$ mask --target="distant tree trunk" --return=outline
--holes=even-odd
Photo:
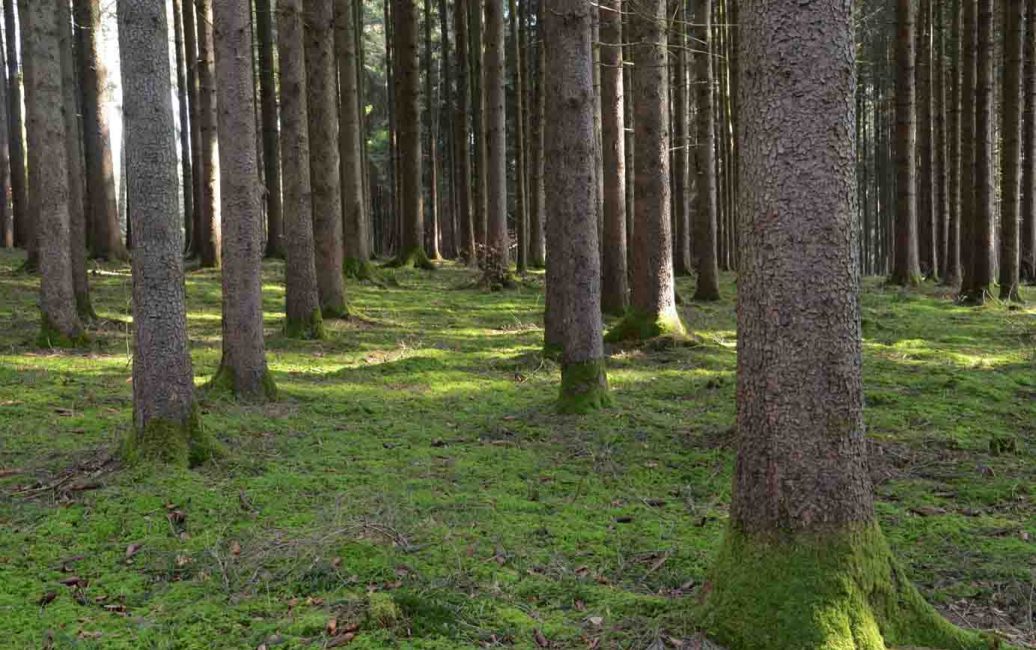
[[[344,279],[343,221],[339,148],[339,128],[336,91],[334,44],[334,0],[303,0],[305,32],[305,56],[307,75],[306,87],[309,117],[310,166],[317,276],[322,314],[325,319],[345,317],[347,313]]]
[[[471,76],[468,48],[468,38],[467,21],[468,15],[467,0],[454,0],[453,18],[456,46],[456,58],[458,67],[456,100],[454,106],[455,170],[458,198],[457,203],[461,240],[461,256],[470,267],[477,263],[477,254],[472,206],[470,141],[471,135],[471,123],[470,118],[471,96],[467,86]]]
[[[1023,159],[1022,184],[1020,273],[1021,279],[1029,283],[1036,283],[1036,0],[1028,0],[1027,8],[1024,56],[1025,61],[1023,87],[1024,114],[1023,121]]]
[[[13,248],[15,244],[15,232],[12,206],[10,205],[11,187],[11,169],[10,150],[11,136],[9,126],[9,106],[10,86],[6,73],[6,50],[3,42],[0,42],[0,246],[7,248]]]
[[[600,9],[602,136],[602,150],[604,174],[602,262],[602,311],[614,315],[623,315],[628,305],[628,286],[627,263],[625,137],[624,98],[622,41],[622,0],[605,0]]]
[[[168,48],[168,25],[165,3],[118,0],[119,39],[122,62],[123,101],[128,193],[133,197],[134,209],[127,214],[136,222],[137,244],[132,260],[134,344],[133,366],[134,434],[129,456],[186,465],[207,460],[215,450],[212,441],[202,434],[196,403],[187,329],[181,229],[177,192],[176,149],[172,108]]]
[[[690,275],[692,271],[690,227],[690,214],[691,194],[689,168],[690,157],[688,75],[688,57],[686,2],[680,0],[677,4],[672,32],[675,39],[671,52],[675,60],[673,64],[675,80],[672,97],[673,107],[673,132],[675,140],[673,147],[673,202],[675,209],[673,215],[673,254],[674,272],[678,275]]]
[[[696,179],[696,201],[692,239],[694,247],[694,265],[697,271],[696,300],[711,301],[720,299],[717,232],[718,226],[715,151],[715,132],[713,128],[715,112],[712,54],[711,0],[699,0],[692,22],[696,25],[696,42],[703,51],[695,55],[697,74],[697,140],[695,169]]]
[[[28,139],[30,204],[34,213],[32,218],[37,225],[40,284],[41,329],[37,342],[42,347],[58,347],[77,346],[86,340],[77,310],[71,254],[69,166],[67,149],[61,62],[62,31],[58,17],[58,3],[65,0],[35,0],[26,6],[22,24],[25,47],[25,60],[33,62],[26,69],[26,98]]]
[[[60,63],[64,129],[65,133],[65,147],[68,166],[68,203],[70,234],[70,259],[77,312],[81,322],[88,323],[97,317],[91,303],[87,269],[85,194],[85,175],[81,132],[79,128],[79,108],[74,40],[70,4],[65,0],[58,0],[56,16],[60,51]]]
[[[933,147],[933,116],[931,24],[932,0],[921,0],[918,4],[920,11],[919,18],[916,22],[918,40],[916,74],[916,109],[918,173],[918,193],[917,200],[918,222],[918,244],[919,266],[922,276],[936,277],[937,273],[934,221],[935,217]]]
[[[995,201],[993,114],[995,108],[993,90],[994,64],[993,34],[994,30],[993,0],[978,0],[976,19],[975,23],[977,34],[975,92],[975,134],[974,139],[975,173],[974,177],[975,193],[973,217],[968,235],[964,240],[964,245],[970,248],[968,263],[965,267],[964,300],[970,304],[982,304],[988,296],[993,278],[992,241]]]
[[[87,222],[91,229],[91,254],[94,258],[126,260],[128,254],[122,240],[108,120],[103,106],[108,90],[108,76],[99,41],[101,25],[101,0],[85,0],[74,3],[75,21],[79,25],[80,73],[82,86],[86,181],[88,204]]]
[[[255,0],[255,23],[258,51],[259,73],[259,86],[262,126],[262,158],[266,185],[265,200],[267,222],[266,229],[267,236],[265,253],[267,257],[284,257],[280,147],[278,132],[278,109],[275,77],[273,20],[271,0]]]
[[[444,151],[441,166],[447,189],[445,217],[442,221],[443,226],[442,239],[444,256],[449,259],[456,259],[458,255],[457,232],[457,180],[455,175],[454,156],[455,129],[454,122],[454,89],[449,29],[449,17],[446,0],[438,0],[439,27],[441,40],[440,45],[441,94],[442,99],[437,110],[437,123],[442,123]]]
[[[356,48],[356,28],[354,21],[353,0],[337,0],[335,17],[340,99],[339,103],[341,180],[342,186],[344,262],[345,274],[361,279],[371,278],[370,252],[368,222],[363,189],[363,142],[362,123],[360,114],[358,58]]]
[[[490,284],[505,284],[509,282],[509,235],[507,225],[507,167],[503,1],[499,0],[485,0],[484,100],[485,104],[487,237],[485,271]]]
[[[471,83],[474,147],[473,169],[474,173],[473,196],[473,203],[476,243],[480,261],[484,261],[487,242],[487,212],[488,208],[487,167],[487,139],[485,83],[485,70],[483,42],[484,29],[483,24],[483,0],[468,0],[471,68]]]
[[[896,123],[895,151],[896,157],[896,203],[894,265],[889,282],[903,286],[913,286],[921,283],[918,244],[917,189],[917,166],[916,157],[917,143],[915,103],[915,38],[914,33],[915,11],[913,0],[897,0],[896,9],[897,34],[896,39],[896,95],[895,99]]]
[[[30,80],[33,76],[34,61],[28,54],[31,48],[29,42],[31,34],[30,19],[30,10],[26,1],[17,4],[18,12],[20,47],[19,52],[23,53],[22,60],[22,76],[25,98],[25,162],[27,178],[26,191],[27,230],[25,243],[26,257],[23,270],[32,273],[38,271],[40,267],[39,239],[41,226],[39,222],[40,206],[36,203],[39,194],[32,187],[29,168],[29,158],[31,149],[39,149],[39,143],[32,140],[40,133],[39,129],[32,130],[28,127],[32,117],[28,99]]]
[[[600,260],[596,203],[597,190],[594,131],[594,74],[591,25],[591,6],[582,0],[556,0],[546,14],[543,45],[546,49],[547,110],[552,119],[546,124],[546,157],[550,166],[545,178],[546,199],[550,216],[550,265],[560,272],[555,275],[565,326],[561,361],[562,381],[558,407],[563,412],[581,413],[608,405],[608,388],[603,350],[600,293]],[[487,24],[492,26],[491,14],[487,10]]]
[[[212,381],[214,387],[227,389],[237,397],[253,400],[273,399],[277,391],[268,370],[265,353],[262,300],[262,217],[256,142],[255,102],[249,0],[215,0],[213,14],[216,37],[216,76],[219,106],[221,210],[223,218],[222,284],[223,294],[223,350],[219,369]]]
[[[17,35],[15,0],[4,0],[3,4],[6,38],[6,63],[9,87],[8,118],[8,128],[9,138],[12,215],[15,245],[25,248],[30,247],[34,229],[30,219],[26,183],[25,144],[23,129],[22,87],[19,60],[19,45]]]
[[[219,136],[217,130],[217,92],[215,78],[214,34],[212,24],[213,0],[196,0],[199,56],[198,68],[199,91],[202,182],[201,203],[202,213],[199,257],[202,267],[217,267],[221,266],[222,243],[221,220]]]
[[[281,151],[283,170],[284,246],[286,255],[286,310],[285,333],[293,338],[323,338],[323,329],[316,272],[310,170],[310,162],[302,0],[278,0],[278,41],[280,84]]]
[[[950,106],[948,112],[948,132],[949,148],[948,169],[949,173],[948,184],[949,207],[947,227],[945,267],[943,271],[942,283],[947,286],[959,287],[962,279],[960,238],[962,215],[962,108],[961,103],[963,63],[962,58],[961,19],[961,0],[953,0],[950,6],[951,17],[952,59],[950,66]]]
[[[182,4],[184,0],[173,0],[172,10],[173,14],[179,124],[181,171],[183,195],[183,221],[186,241],[192,241],[194,222],[194,187],[191,134],[192,127],[189,115],[189,92],[187,80],[187,72],[188,62],[185,53]]]
[[[666,55],[666,0],[636,0],[629,5],[632,16],[627,40],[633,44],[633,89],[635,112],[635,165],[635,224],[632,241],[631,306],[625,318],[608,332],[608,340],[642,339],[664,334],[683,334],[684,328],[676,309],[671,234],[669,168],[669,100]]]
[[[977,182],[976,177],[976,109],[977,17],[977,0],[961,0],[963,7],[962,13],[961,38],[962,83],[961,90],[962,117],[961,124],[961,201],[960,244],[961,272],[960,297],[965,300],[971,293],[970,284],[973,278],[971,267],[974,247],[973,245]]]
[[[206,218],[203,180],[204,176],[202,151],[199,70],[200,66],[197,45],[196,12],[193,0],[181,0],[186,70],[186,80],[189,110],[191,160],[192,164],[192,179],[194,203],[194,221],[191,236],[188,245],[190,254],[195,257],[199,257],[204,247],[202,240],[206,232],[202,222]]]
[[[524,274],[528,266],[528,219],[526,189],[525,109],[524,105],[525,91],[524,60],[519,35],[519,11],[515,0],[509,0],[511,51],[513,71],[514,114],[513,121],[514,140],[513,147],[515,159],[515,216],[517,252],[516,256],[517,272]]]
[[[432,16],[431,7],[433,0],[424,0],[424,58],[425,78],[424,105],[426,150],[428,163],[426,168],[428,193],[426,223],[428,227],[425,229],[426,247],[430,258],[434,260],[442,260],[439,248],[440,234],[439,211],[438,170],[439,161],[436,118],[435,76],[432,57]]]
[[[1021,166],[1021,138],[1023,94],[1023,41],[1025,30],[1026,0],[1015,0],[1004,7],[1004,54],[1005,64],[1003,80],[1003,148],[1001,153],[1002,169],[1002,203],[1000,247],[1000,300],[1020,302],[1019,286],[1020,274],[1019,270]]]
[[[941,278],[946,268],[949,214],[948,180],[950,168],[948,160],[947,115],[946,71],[946,30],[943,5],[937,4],[932,7],[934,12],[932,20],[935,45],[934,66],[934,153],[933,164],[935,179],[936,259],[937,263],[932,272]]]
[[[533,102],[530,108],[531,116],[531,153],[529,186],[530,190],[529,266],[533,268],[543,268],[546,260],[545,229],[546,219],[544,191],[544,149],[545,95],[544,90],[545,78],[545,69],[542,25],[545,0],[537,0],[538,17],[536,23],[537,27],[536,64],[537,74],[533,82]]]

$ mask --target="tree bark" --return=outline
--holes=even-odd
[[[537,0],[538,17],[536,23],[537,34],[536,57],[536,77],[532,80],[533,88],[533,102],[531,108],[531,121],[530,135],[532,140],[529,184],[530,192],[529,266],[533,268],[544,268],[546,258],[545,229],[547,219],[545,210],[544,187],[544,120],[545,94],[543,90],[545,82],[545,69],[542,26],[544,0]]]
[[[933,163],[935,187],[935,222],[936,264],[932,272],[941,278],[946,268],[949,215],[948,181],[949,175],[947,125],[946,60],[946,27],[944,17],[944,8],[942,4],[934,4],[933,9],[934,13],[932,18],[934,47],[934,114],[934,134]]]
[[[694,247],[694,265],[697,270],[695,300],[714,301],[721,297],[719,292],[717,186],[715,155],[715,133],[713,126],[715,118],[714,83],[712,52],[711,0],[700,0],[696,5],[693,21],[696,26],[696,43],[703,51],[695,56],[697,75],[697,144],[695,152],[696,198],[692,239]]]
[[[202,240],[206,230],[201,222],[205,217],[206,203],[204,199],[203,172],[204,159],[202,155],[201,118],[199,76],[200,66],[197,45],[196,12],[193,0],[181,0],[184,41],[187,93],[188,97],[193,194],[194,200],[194,220],[191,237],[188,243],[189,253],[193,256],[199,257],[204,247]]]
[[[1036,0],[1028,0],[1026,20],[1026,33],[1024,51],[1024,62],[1023,99],[1024,105],[1022,193],[1021,218],[1020,275],[1022,280],[1031,283],[1036,282]]]
[[[473,166],[473,206],[476,244],[480,262],[484,262],[487,243],[487,212],[488,208],[487,167],[487,144],[485,82],[483,4],[483,0],[468,0],[469,20],[471,84],[474,147]]]
[[[461,256],[470,267],[477,263],[477,254],[472,207],[471,168],[470,142],[471,132],[470,108],[471,104],[468,86],[471,74],[469,62],[467,21],[468,15],[467,0],[454,0],[453,19],[456,45],[457,81],[456,101],[454,105],[455,173],[457,180],[457,196],[458,219],[461,236]]]
[[[514,112],[513,123],[514,140],[512,148],[515,158],[515,215],[517,251],[516,256],[517,272],[524,274],[528,266],[528,228],[526,165],[525,118],[525,88],[524,61],[519,35],[519,11],[515,0],[509,0],[511,49],[513,72]]]
[[[264,174],[266,185],[265,199],[267,223],[266,230],[267,237],[265,253],[267,257],[280,257],[284,256],[283,231],[281,161],[278,128],[279,121],[275,77],[273,19],[271,0],[255,0],[256,18],[255,22],[258,51],[259,73],[259,87],[262,127],[262,143]]]
[[[565,324],[561,362],[562,374],[559,408],[562,412],[581,413],[608,405],[608,389],[603,349],[600,295],[600,261],[596,204],[597,187],[594,130],[595,94],[590,5],[581,0],[557,0],[546,13],[543,45],[546,49],[547,110],[552,119],[546,124],[546,155],[549,165],[545,179],[546,202],[551,216],[549,265],[555,269],[556,286]]]
[[[1022,110],[1023,100],[1023,41],[1025,30],[1026,0],[1015,0],[1004,7],[1004,54],[1005,64],[1003,76],[1003,120],[1002,124],[1003,146],[1001,153],[1002,204],[999,258],[1000,262],[1000,300],[1020,302],[1019,285],[1020,278],[1019,259],[1020,234],[1019,229],[1020,219]]]
[[[485,0],[484,103],[485,107],[486,157],[486,191],[487,221],[485,270],[489,284],[507,284],[509,280],[509,252],[510,244],[507,223],[507,170],[503,4],[503,0]]]
[[[424,14],[424,50],[423,54],[425,73],[424,106],[426,153],[427,151],[426,181],[428,201],[425,203],[426,213],[425,246],[431,260],[441,260],[442,256],[439,249],[440,238],[438,170],[439,162],[435,88],[436,86],[432,55],[432,14],[431,7],[433,0],[424,0],[423,8]]]
[[[223,321],[223,350],[219,369],[212,381],[214,387],[227,389],[237,397],[250,400],[274,399],[276,390],[268,370],[265,353],[262,300],[262,214],[256,142],[255,101],[250,20],[250,3],[246,0],[214,0],[213,11],[216,51],[216,79],[219,107],[221,211],[223,219],[222,259]]]
[[[15,245],[29,249],[33,237],[34,228],[30,218],[26,183],[25,142],[23,134],[23,98],[19,52],[17,34],[15,0],[5,0],[3,4],[6,38],[6,63],[9,87],[8,122],[9,139],[12,216]]]
[[[202,267],[220,267],[222,250],[220,164],[217,106],[217,91],[215,77],[215,63],[213,21],[213,0],[197,0],[198,56],[198,72],[199,90],[202,184],[200,251],[199,256]]]
[[[188,63],[186,58],[182,0],[173,0],[172,6],[174,31],[179,127],[179,137],[183,202],[183,221],[186,241],[192,241],[195,218],[194,213],[195,207],[191,136],[191,128],[189,113],[189,93],[187,81],[187,71]]]
[[[353,0],[336,0],[335,20],[340,99],[339,106],[339,137],[343,217],[344,266],[347,274],[360,279],[369,279],[371,275],[368,220],[364,198],[362,149],[363,143],[362,124],[360,115],[358,58],[356,48],[356,30]]]
[[[919,262],[917,202],[917,163],[916,158],[917,144],[915,100],[915,38],[914,33],[915,9],[913,0],[897,0],[896,9],[897,29],[896,46],[896,95],[895,99],[896,123],[895,147],[896,163],[896,190],[894,262],[890,282],[902,286],[916,286],[922,279]]]
[[[951,7],[952,62],[950,66],[951,84],[950,106],[948,112],[948,131],[949,149],[948,170],[949,174],[948,183],[949,206],[946,241],[946,256],[942,282],[946,286],[959,287],[962,279],[960,235],[963,210],[962,199],[962,112],[961,97],[963,85],[963,71],[961,29],[961,0],[953,0]]]
[[[995,201],[993,114],[995,109],[993,93],[994,60],[993,41],[993,0],[978,0],[974,13],[977,36],[975,63],[975,114],[974,147],[975,171],[974,177],[975,190],[974,207],[968,236],[963,239],[963,245],[971,250],[964,271],[964,301],[970,304],[982,304],[989,295],[993,278],[992,241]]]
[[[11,135],[9,127],[9,107],[10,85],[6,72],[7,68],[5,43],[0,42],[0,246],[12,249],[15,245],[15,225],[12,207],[10,202],[11,192],[11,161],[10,157]],[[12,36],[7,35],[8,41]]]
[[[678,275],[690,275],[692,271],[690,224],[691,200],[691,189],[689,168],[690,158],[690,132],[688,74],[688,52],[686,2],[678,0],[672,32],[675,39],[671,52],[675,60],[673,64],[675,82],[673,90],[673,132],[675,140],[673,147],[673,202],[675,209],[673,215],[673,254],[674,272]]]
[[[919,267],[923,277],[935,277],[937,273],[935,213],[933,149],[933,115],[931,22],[932,0],[921,0],[918,4],[920,12],[916,25],[918,38],[916,74],[916,108],[918,175],[917,200],[918,222],[918,245]]]
[[[26,98],[31,219],[37,224],[37,241],[41,281],[40,286],[41,329],[37,342],[42,347],[66,347],[79,345],[85,341],[83,327],[77,312],[71,255],[69,166],[63,92],[61,57],[63,29],[58,18],[58,3],[65,0],[35,0],[25,7],[22,23],[25,59],[32,62],[26,69]]]
[[[669,105],[665,0],[637,0],[629,4],[632,15],[628,39],[633,45],[633,89],[635,112],[635,224],[632,241],[631,288],[631,306],[625,318],[609,331],[607,338],[611,341],[649,338],[663,334],[683,334],[684,328],[676,309],[671,234],[669,168]]]
[[[183,243],[177,194],[176,149],[172,108],[168,48],[168,25],[165,3],[118,0],[119,40],[122,62],[123,102],[128,194],[133,197],[134,209],[128,213],[136,223],[137,243],[132,260],[134,329],[133,384],[135,434],[130,445],[131,457],[183,464],[205,461],[215,450],[212,442],[202,434],[197,411],[187,329],[183,261]]]
[[[628,281],[627,266],[625,132],[623,66],[622,0],[605,0],[600,8],[602,137],[602,149],[604,173],[602,264],[602,311],[614,315],[623,315],[628,305]]]

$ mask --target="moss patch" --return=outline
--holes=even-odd
[[[345,258],[343,265],[343,270],[345,277],[361,281],[369,281],[375,278],[376,272],[373,263],[368,260],[361,260],[354,258]]]
[[[306,318],[298,321],[285,318],[284,333],[286,337],[294,339],[307,340],[321,340],[326,338],[326,332],[323,325],[323,318],[320,310],[315,310]]]
[[[61,332],[50,320],[46,314],[41,314],[41,318],[40,329],[36,339],[36,345],[41,348],[61,348],[70,349],[84,347],[89,345],[90,340],[84,330],[71,335]]]
[[[127,464],[156,463],[184,467],[195,467],[223,455],[223,451],[218,442],[203,428],[197,407],[194,406],[185,422],[176,422],[160,419],[153,419],[143,427],[137,429],[125,437],[122,442],[120,455]]]
[[[436,266],[428,257],[423,247],[418,246],[408,251],[402,252],[395,258],[386,264],[386,268],[415,268],[425,270],[435,270]]]
[[[260,382],[259,391],[245,390],[238,386],[233,371],[221,363],[216,373],[206,385],[205,390],[207,395],[214,398],[229,397],[249,402],[276,401],[278,394],[277,386],[269,370],[265,372]]]
[[[599,359],[580,363],[570,364],[562,363],[562,376],[558,407],[559,412],[567,414],[582,414],[609,406],[611,403],[604,359]]]
[[[677,336],[685,334],[686,330],[679,316],[675,313],[669,315],[663,314],[647,314],[631,307],[622,319],[611,328],[605,335],[605,341],[613,343],[625,341],[641,341],[664,335],[672,335]]]

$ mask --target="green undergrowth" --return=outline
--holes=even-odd
[[[531,274],[512,291],[490,292],[477,288],[478,271],[447,263],[436,273],[397,268],[391,285],[349,282],[350,308],[362,317],[324,321],[325,340],[300,340],[284,335],[283,262],[265,261],[263,283],[269,365],[280,399],[264,404],[202,399],[200,421],[224,452],[192,470],[102,462],[131,431],[130,280],[127,266],[102,264],[91,278],[97,320],[86,350],[37,349],[37,277],[16,273],[22,257],[0,252],[0,476],[0,646],[16,648],[307,648],[328,645],[331,619],[339,632],[359,626],[349,648],[536,648],[540,636],[555,648],[645,648],[691,637],[703,622],[696,605],[727,526],[734,439],[735,350],[733,277],[724,275],[721,302],[683,305],[679,313],[697,345],[650,345],[611,351],[606,361],[611,406],[579,416],[557,414],[561,367],[542,356],[542,274]],[[1033,290],[1023,308],[957,306],[929,285],[913,294],[868,280],[863,300],[864,374],[879,518],[889,546],[925,597],[950,618],[1024,639],[1036,552],[1036,460]],[[187,274],[188,322],[197,386],[210,381],[220,362],[219,273],[202,269]],[[678,281],[682,292],[694,289],[689,277]]]

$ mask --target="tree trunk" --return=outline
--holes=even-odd
[[[440,237],[438,171],[439,160],[438,151],[438,138],[435,109],[436,101],[434,90],[436,86],[432,55],[432,18],[431,5],[434,0],[424,0],[424,59],[425,77],[424,106],[426,148],[427,152],[426,183],[428,190],[428,199],[425,205],[428,212],[426,222],[428,226],[425,231],[426,246],[430,259],[441,260],[439,245]]]
[[[682,0],[678,0],[672,32],[675,40],[671,52],[675,60],[673,65],[675,80],[673,91],[673,132],[675,140],[673,147],[673,202],[675,209],[673,215],[673,254],[674,272],[678,275],[691,275],[692,269],[690,227],[691,192],[689,168],[690,157],[688,71],[688,45],[686,33],[687,24],[686,3]]]
[[[1036,0],[1027,0],[1026,33],[1024,51],[1024,64],[1023,97],[1024,105],[1022,193],[1021,218],[1020,273],[1021,279],[1029,283],[1036,283]]]
[[[267,257],[280,257],[284,256],[280,146],[278,131],[278,116],[277,93],[275,79],[273,18],[271,0],[255,0],[255,23],[258,51],[259,73],[259,87],[262,128],[262,158],[266,185],[265,200],[267,222],[266,229],[267,236],[265,253]]]
[[[458,197],[457,202],[458,214],[461,236],[461,256],[470,267],[477,263],[477,254],[472,206],[470,139],[471,135],[470,107],[471,103],[468,85],[471,75],[469,62],[467,21],[468,15],[467,0],[454,0],[453,18],[456,46],[456,58],[458,67],[456,100],[454,105],[455,171]]]
[[[896,129],[895,144],[896,166],[896,200],[894,264],[889,282],[903,286],[915,286],[921,282],[918,245],[917,192],[917,164],[916,157],[917,143],[915,103],[915,40],[914,33],[915,11],[913,0],[897,0],[896,9],[897,28],[896,47]]]
[[[454,144],[455,140],[453,74],[450,50],[449,21],[446,0],[438,0],[439,27],[441,39],[440,45],[441,93],[442,99],[437,109],[437,123],[445,123],[442,139],[444,151],[441,167],[444,171],[447,193],[444,203],[448,206],[443,222],[442,240],[443,244],[443,255],[449,259],[456,259],[458,255],[457,240],[457,182],[454,163]]]
[[[556,0],[545,15],[543,45],[546,49],[547,110],[552,119],[546,124],[546,155],[549,165],[545,178],[546,201],[548,206],[551,255],[547,263],[555,270],[556,286],[565,324],[561,362],[562,372],[559,411],[581,413],[608,405],[608,388],[603,350],[600,293],[600,260],[596,203],[596,144],[594,138],[594,70],[592,49],[591,6],[581,0]],[[487,24],[492,25],[491,12],[487,10]]]
[[[747,0],[741,4],[739,106],[741,250],[739,256],[737,418],[739,441],[729,528],[713,569],[704,620],[715,641],[733,649],[853,648],[875,650],[889,646],[982,648],[978,635],[965,634],[938,617],[906,579],[885,542],[875,516],[867,467],[861,370],[859,271],[856,263],[854,113],[855,47],[852,25],[852,2],[819,0],[805,4]]]
[[[476,244],[480,262],[484,261],[487,242],[487,201],[488,197],[487,180],[487,161],[486,104],[484,91],[485,83],[485,73],[483,39],[484,32],[483,21],[483,0],[468,0],[469,20],[471,83],[474,147],[473,170],[474,174],[473,199]]]
[[[222,257],[223,323],[223,351],[219,369],[211,382],[214,387],[227,390],[237,397],[252,400],[273,399],[277,391],[268,370],[265,354],[262,301],[262,216],[256,141],[255,102],[249,0],[214,0],[213,11],[216,51],[216,81],[218,93],[220,145],[219,149],[221,210],[223,221]]]
[[[633,88],[635,115],[636,174],[635,223],[632,242],[631,306],[625,318],[608,333],[607,340],[643,339],[665,334],[683,335],[684,328],[676,309],[671,237],[668,128],[669,118],[666,24],[666,0],[635,0],[630,6],[632,17],[628,39],[633,45]]]
[[[503,0],[485,0],[484,102],[485,106],[486,162],[486,192],[487,219],[485,272],[490,285],[509,284],[509,237],[507,225],[507,168]]]
[[[602,311],[614,315],[623,315],[628,305],[625,139],[623,65],[622,0],[605,0],[600,9],[602,137],[602,149],[604,173],[602,263]]]
[[[222,248],[220,181],[220,165],[219,138],[217,130],[217,93],[215,77],[214,33],[212,24],[213,0],[197,0],[198,64],[202,180],[201,205],[202,213],[199,257],[202,267],[220,267]]]
[[[514,130],[513,148],[515,159],[515,215],[517,252],[516,257],[517,271],[522,274],[526,272],[528,265],[528,217],[526,192],[527,184],[525,173],[526,169],[525,114],[524,100],[525,96],[524,60],[519,35],[519,13],[516,0],[509,0],[511,48],[513,70],[514,116],[513,120]]]
[[[529,186],[530,190],[529,267],[542,269],[545,265],[546,255],[545,232],[546,218],[544,191],[544,145],[545,69],[542,26],[544,0],[537,0],[538,17],[536,23],[537,27],[536,64],[537,74],[533,82],[533,102],[531,108],[531,154]]]
[[[1000,261],[1000,300],[1020,302],[1019,287],[1020,273],[1019,269],[1021,165],[1021,141],[1023,45],[1025,25],[1026,0],[1015,0],[1004,7],[1004,33],[1005,41],[1004,54],[1005,64],[1003,76],[1003,148],[1001,152],[1002,174],[1002,207],[999,257]]]
[[[133,386],[135,435],[129,448],[129,457],[163,461],[183,465],[205,461],[215,450],[213,442],[202,433],[196,403],[187,329],[183,261],[183,239],[178,208],[175,135],[172,109],[168,47],[168,25],[165,3],[118,0],[119,39],[122,62],[123,105],[128,194],[133,197],[134,209],[127,214],[136,222],[137,244],[132,260],[134,333]]]
[[[977,17],[977,0],[961,0],[963,5],[961,34],[962,50],[962,85],[961,96],[962,110],[961,133],[961,187],[962,201],[960,231],[960,248],[962,281],[960,287],[960,297],[965,300],[971,293],[970,284],[974,278],[971,267],[974,249],[973,245],[977,182],[976,171],[976,109]]]
[[[202,151],[199,70],[200,66],[197,47],[196,12],[193,0],[180,0],[182,5],[182,20],[183,26],[187,92],[188,98],[190,133],[190,144],[192,168],[192,180],[194,203],[194,219],[191,237],[188,243],[189,252],[192,256],[199,257],[204,247],[202,240],[206,231],[202,222],[205,217],[206,203],[204,199],[203,180],[204,176]]]
[[[10,203],[11,191],[11,173],[10,144],[12,139],[9,127],[9,108],[10,84],[7,77],[6,52],[4,43],[0,41],[0,246],[12,249],[15,245],[15,227],[12,207]]]
[[[693,21],[696,26],[698,46],[704,51],[695,55],[697,74],[697,137],[695,173],[696,177],[696,201],[692,239],[694,247],[694,265],[697,270],[696,300],[713,301],[720,299],[717,232],[718,226],[715,151],[715,133],[713,127],[715,118],[714,85],[712,54],[711,0],[699,0]]]
[[[25,144],[23,133],[23,98],[19,60],[19,45],[17,35],[15,0],[5,0],[3,4],[6,38],[6,63],[9,87],[8,118],[10,165],[12,215],[15,245],[29,249],[35,230],[30,218],[26,183]]]
[[[934,4],[933,9],[934,13],[932,18],[934,47],[934,111],[933,116],[934,126],[933,164],[935,188],[935,224],[936,266],[933,267],[933,274],[941,277],[945,271],[947,252],[947,229],[949,221],[948,188],[949,165],[948,161],[946,70],[946,48],[944,12],[942,4]]]
[[[935,215],[933,149],[933,118],[931,24],[932,0],[920,0],[920,13],[916,24],[918,37],[916,76],[916,86],[918,181],[917,209],[918,213],[918,244],[919,266],[922,276],[935,277],[937,272],[934,219]]]
[[[970,304],[982,304],[988,296],[993,278],[992,240],[995,204],[993,113],[995,109],[993,90],[994,65],[993,36],[993,0],[978,0],[974,23],[977,33],[975,86],[974,175],[975,193],[973,215],[968,234],[963,240],[963,245],[971,250],[964,271],[964,301]]]
[[[184,0],[173,0],[172,8],[173,14],[178,105],[181,172],[183,196],[183,221],[186,241],[192,241],[194,222],[194,185],[191,140],[191,129],[189,113],[189,92],[187,84],[187,59],[185,53],[182,4]]]
[[[347,275],[361,279],[370,279],[371,274],[368,220],[364,198],[362,150],[363,143],[362,124],[360,116],[358,59],[356,48],[356,30],[353,0],[336,0],[335,20],[340,99],[339,106],[339,136],[343,217],[344,267]]]
[[[41,329],[37,342],[42,347],[68,347],[82,344],[86,339],[77,310],[71,255],[69,165],[67,148],[61,58],[63,29],[58,18],[58,3],[65,0],[35,0],[25,7],[22,23],[25,59],[32,62],[26,69],[26,97],[31,218],[37,225],[37,249],[41,279],[40,287]]]
[[[303,0],[305,32],[304,40],[307,77],[308,126],[310,139],[310,165],[314,238],[316,249],[316,269],[322,314],[325,319],[345,317],[347,313],[343,271],[343,230],[341,180],[339,150],[339,127],[336,91],[334,44],[334,0]]]
[[[962,57],[961,22],[961,0],[953,0],[951,7],[952,62],[950,66],[951,80],[951,93],[948,119],[949,158],[948,162],[949,172],[948,186],[949,204],[947,231],[946,258],[942,282],[946,286],[959,287],[962,280],[960,236],[963,209],[962,202],[962,107],[961,103],[963,62]]]

